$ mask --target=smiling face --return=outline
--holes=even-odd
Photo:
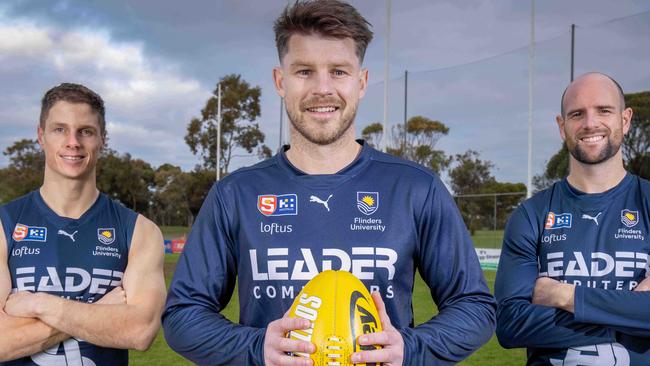
[[[564,116],[558,116],[557,121],[561,135],[572,157],[580,163],[593,165],[602,163],[619,154],[624,135],[629,129],[632,112],[629,108],[623,109],[620,92],[612,80],[601,74],[592,73],[581,77],[572,83],[566,91],[563,102]]]
[[[274,69],[274,79],[278,93],[285,99],[287,113],[294,129],[309,142],[319,145],[329,145],[341,139],[350,129],[353,124],[359,100],[364,96],[367,84],[367,70],[362,70],[355,49],[354,41],[350,38],[328,38],[313,34],[309,35],[295,34],[290,37],[288,51],[282,60],[282,67]]]
[[[99,154],[104,142],[101,133],[97,114],[91,110],[90,105],[83,103],[72,103],[64,101],[57,101],[49,111],[43,127],[38,127],[38,141],[45,154],[46,164],[46,176],[57,176],[69,179],[94,179],[94,174]]]

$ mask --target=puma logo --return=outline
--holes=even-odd
[[[596,216],[591,216],[587,214],[582,214],[581,218],[584,219],[593,220],[596,224],[598,227],[598,218],[602,213],[603,212],[599,212]]]
[[[330,209],[328,203],[328,202],[333,196],[333,194],[330,194],[327,199],[327,200],[324,201],[322,200],[318,197],[314,195],[311,195],[310,198],[310,202],[315,202],[324,205],[324,206],[327,210],[329,213]]]
[[[63,230],[58,230],[58,234],[61,235],[63,235],[69,237],[74,243],[75,241],[74,234],[75,236],[78,232],[79,231],[75,231],[71,234],[70,234]]]

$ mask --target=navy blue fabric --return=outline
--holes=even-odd
[[[507,225],[495,288],[495,294],[499,303],[497,332],[500,342],[507,347],[528,347],[528,365],[650,365],[650,292],[632,292],[635,286],[650,275],[648,266],[650,215],[650,183],[629,173],[615,188],[599,194],[586,194],[575,189],[564,180],[537,194],[525,202],[514,212]],[[537,276],[546,276],[575,286],[575,314],[554,308],[530,304]]]
[[[495,303],[487,287],[468,233],[453,200],[437,176],[421,166],[384,154],[364,145],[356,160],[338,173],[329,175],[307,175],[293,167],[282,153],[253,167],[237,170],[212,187],[197,218],[175,272],[163,317],[163,326],[168,344],[180,354],[201,365],[262,365],[265,328],[269,322],[282,317],[307,281],[325,269],[342,269],[354,273],[371,290],[378,290],[384,299],[392,324],[402,332],[405,342],[405,365],[450,364],[463,359],[491,337],[495,320]],[[429,285],[440,314],[413,329],[412,288],[416,269]],[[236,284],[238,288],[240,311],[239,324],[233,324],[219,313],[230,301]]]
[[[13,290],[43,292],[74,300],[90,303],[98,301],[103,295],[121,284],[123,275],[127,265],[129,248],[137,217],[136,213],[100,194],[95,203],[78,220],[59,216],[46,205],[38,191],[34,191],[18,199],[0,207],[0,216],[8,245],[8,262]],[[9,362],[3,365],[128,365],[128,351],[99,347],[82,340],[72,338],[46,351],[32,356]]]

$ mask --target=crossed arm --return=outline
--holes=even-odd
[[[575,313],[575,286],[570,284],[562,283],[556,280],[546,277],[541,277],[536,280],[533,296],[533,304],[543,305],[560,309],[573,313]],[[635,287],[633,291],[637,292],[646,291],[650,291],[650,277],[647,277]]]
[[[537,233],[529,212],[520,206],[510,218],[504,236],[504,243],[495,286],[495,294],[499,303],[497,315],[497,337],[505,348],[522,347],[553,348],[580,346],[613,342],[616,338],[617,331],[625,334],[647,336],[649,329],[646,321],[638,319],[647,319],[650,300],[650,282],[647,278],[638,285],[633,292],[579,287],[543,277],[538,278]],[[622,307],[622,302],[628,306]]]
[[[96,303],[90,304],[69,300],[43,293],[20,292],[9,295],[11,291],[11,282],[7,262],[7,245],[5,236],[0,234],[0,310],[0,329],[5,333],[13,336],[0,338],[0,361],[18,358],[33,354],[48,348],[72,336],[82,339],[99,346],[116,348],[147,349],[153,340],[160,325],[159,321],[165,299],[165,287],[163,273],[163,258],[162,236],[156,225],[142,216],[138,216],[132,241],[127,268],[124,275],[122,285],[109,293]]]
[[[573,314],[576,320],[583,322],[608,326],[615,330],[626,334],[646,337],[650,336],[650,327],[647,323],[648,316],[650,316],[650,277],[647,277],[636,286],[633,291],[621,291],[582,287],[578,287],[545,277],[541,277],[536,280],[531,303],[560,309]]]

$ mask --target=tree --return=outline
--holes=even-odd
[[[480,209],[482,218],[490,218],[487,222],[483,222],[483,226],[500,228],[504,228],[507,221],[511,214],[526,197],[526,193],[527,189],[524,183],[499,182],[494,180],[486,183],[482,190],[486,194],[494,193],[495,195],[488,198],[494,202],[484,202]]]
[[[190,180],[188,190],[189,191],[188,198],[188,206],[194,218],[198,214],[203,203],[215,181],[214,172],[204,169],[196,169],[190,173]]]
[[[386,149],[388,153],[408,159],[430,168],[438,173],[449,165],[450,161],[446,156],[443,151],[433,149],[441,137],[448,134],[449,128],[440,121],[434,120],[421,116],[415,116],[406,121],[406,132],[404,129],[403,124],[394,126],[392,134],[391,146]]]
[[[378,145],[381,140],[383,133],[383,127],[381,123],[375,122],[365,127],[362,131],[362,138],[371,146],[378,149]]]
[[[406,124],[406,131],[404,131],[403,124],[399,124],[393,127],[390,146],[386,148],[387,153],[410,160],[425,166],[439,173],[448,166],[451,161],[441,150],[435,150],[435,146],[441,137],[448,133],[449,128],[441,122],[437,121],[421,116],[416,116],[409,119]],[[378,122],[366,126],[362,131],[362,136],[373,148],[381,140],[383,133],[383,126]]]
[[[152,196],[151,189],[153,188],[154,176],[154,172],[150,164],[140,159],[133,159],[129,153],[120,155],[115,151],[105,147],[99,160],[97,170],[97,185],[99,190],[106,193],[112,198],[118,200],[126,206],[137,212],[144,213],[150,216],[148,210],[152,201]]]
[[[470,194],[479,193],[486,184],[494,180],[490,172],[494,165],[493,162],[481,160],[478,152],[473,150],[469,150],[462,154],[456,154],[453,159],[454,167],[449,171],[450,183],[453,192],[457,195]]]
[[[630,129],[625,137],[625,142],[623,148],[623,154],[627,169],[634,174],[638,175],[646,179],[650,179],[650,91],[644,91],[644,92],[625,94],[626,105],[634,110],[633,118],[632,119]]]
[[[191,226],[193,219],[193,215],[189,208],[189,192],[191,184],[191,175],[182,171],[180,167],[169,164],[163,164],[155,170],[154,179],[154,187],[152,213],[152,218],[161,225],[186,225]]]
[[[261,90],[259,86],[252,87],[238,75],[231,74],[222,78],[219,82],[222,88],[222,110],[220,167],[222,175],[227,174],[233,153],[237,149],[241,148],[250,154],[254,152],[261,158],[270,157],[273,152],[264,144],[265,136],[254,121],[260,116],[260,104]],[[192,119],[188,125],[185,141],[195,155],[200,155],[203,161],[203,168],[214,170],[216,166],[216,145],[218,110],[217,88],[209,99],[201,112],[201,117]]]
[[[464,153],[455,155],[453,159],[453,167],[449,171],[450,185],[457,198],[457,204],[468,229],[474,234],[475,230],[482,228],[504,227],[507,219],[513,211],[525,197],[526,187],[524,183],[517,183],[499,182],[491,175],[491,169],[495,166],[489,161],[480,159],[479,152],[469,150]]]
[[[4,169],[0,169],[0,202],[8,202],[38,188],[42,185],[45,160],[44,155],[37,141],[29,139],[23,139],[18,141],[6,148],[3,154],[9,157],[10,165]]]
[[[492,162],[481,160],[478,152],[469,150],[462,154],[456,154],[453,159],[454,167],[449,170],[450,186],[456,196],[470,195],[484,193],[484,189],[487,184],[495,182],[490,172],[493,166]],[[462,199],[462,197],[456,201],[465,223],[472,234],[481,226],[481,207],[489,204],[488,197],[478,197],[470,199]]]
[[[540,191],[549,187],[555,182],[564,178],[569,174],[569,152],[565,142],[563,144],[559,151],[551,157],[546,166],[544,173],[540,175],[536,175],[533,179],[533,183],[536,191]]]

